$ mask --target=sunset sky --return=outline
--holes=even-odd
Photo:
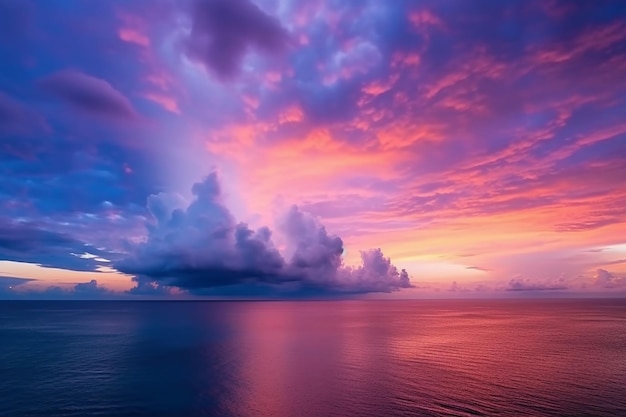
[[[253,296],[362,295],[370,297],[626,295],[626,1],[500,1],[140,0],[134,1],[0,0],[0,298],[27,297]]]

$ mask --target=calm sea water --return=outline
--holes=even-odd
[[[0,416],[10,416],[358,416],[626,416],[626,302],[622,300],[505,300],[497,301],[362,301],[302,302],[0,302]]]

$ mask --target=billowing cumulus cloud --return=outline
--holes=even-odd
[[[114,265],[122,272],[135,275],[136,287],[130,293],[155,293],[166,291],[167,287],[177,287],[195,293],[201,293],[208,289],[241,285],[266,285],[279,287],[284,284],[297,291],[311,291],[317,293],[344,293],[387,292],[411,286],[407,271],[398,271],[379,249],[362,252],[363,264],[358,268],[344,267],[342,263],[343,243],[341,238],[329,234],[315,218],[294,206],[290,209],[281,225],[290,247],[291,257],[287,261],[273,244],[271,231],[266,226],[254,231],[244,223],[236,222],[229,210],[223,205],[217,173],[212,173],[202,182],[195,184],[192,189],[195,198],[185,209],[177,208],[165,215],[165,195],[153,196],[148,200],[156,223],[149,226],[147,240],[135,247],[131,256]]]
[[[252,280],[272,282],[287,279],[278,275],[283,267],[283,260],[270,241],[271,232],[266,227],[253,232],[246,224],[236,223],[230,212],[222,203],[217,175],[213,173],[202,182],[194,185],[192,191],[196,199],[185,209],[175,209],[165,216],[162,210],[161,199],[151,198],[150,207],[160,209],[153,214],[157,222],[150,227],[147,241],[137,247],[133,256],[116,265],[120,271],[131,274],[148,276],[164,284],[189,289],[230,285]]]
[[[612,273],[606,270],[602,269],[598,269],[594,275],[593,280],[594,285],[600,288],[604,288],[608,289],[613,288],[621,288],[626,286],[626,279],[621,278],[616,276]]]
[[[63,70],[45,78],[41,82],[41,86],[72,106],[88,113],[114,118],[123,119],[131,119],[136,117],[136,113],[130,101],[119,91],[112,86],[109,82],[75,70]]]
[[[355,290],[359,292],[386,292],[390,289],[405,288],[411,287],[410,279],[407,272],[403,269],[399,271],[391,262],[390,258],[386,258],[380,248],[360,252],[361,253],[362,265],[355,268],[345,268],[340,271],[340,278],[337,286]]]
[[[283,229],[290,245],[294,250],[293,255],[289,264],[292,274],[305,277],[309,282],[316,282],[322,285],[332,284],[336,279],[337,270],[342,265],[343,242],[339,236],[330,236],[324,227],[313,217],[294,206],[289,210],[283,224]]]
[[[193,4],[191,15],[192,21],[192,27],[190,35],[186,42],[186,51],[189,57],[198,61],[222,79],[228,79],[237,74],[241,61],[246,53],[252,49],[265,53],[272,53],[282,50],[287,44],[288,35],[277,19],[268,15],[256,5],[248,0],[196,0]]]

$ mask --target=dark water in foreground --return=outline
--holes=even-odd
[[[626,300],[571,301],[528,301],[371,301],[311,302],[0,302],[0,415],[5,416],[321,416],[626,416]]]

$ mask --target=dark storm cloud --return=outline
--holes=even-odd
[[[406,271],[398,271],[382,253],[380,249],[362,252],[362,266],[355,268],[342,266],[343,241],[339,237],[331,235],[315,218],[293,206],[280,226],[292,251],[288,262],[276,249],[271,239],[271,231],[265,227],[253,231],[245,223],[237,223],[222,202],[217,175],[213,173],[202,182],[193,186],[195,200],[185,209],[175,209],[166,216],[163,208],[167,206],[164,195],[151,197],[149,207],[159,209],[152,213],[157,223],[150,226],[147,240],[133,249],[131,257],[115,263],[115,267],[122,272],[135,275],[136,288],[130,293],[151,293],[165,291],[167,287],[177,287],[200,295],[216,287],[249,286],[266,286],[315,293],[344,293],[387,292],[411,286]]]
[[[95,272],[99,266],[104,264],[96,259],[102,257],[106,258],[110,254],[64,234],[43,229],[34,224],[25,224],[17,222],[5,222],[0,220],[0,260],[33,263],[46,267],[61,268],[70,270]],[[85,257],[85,253],[92,254]]]
[[[169,295],[171,292],[171,288],[165,285],[160,284],[154,281],[154,279],[146,276],[141,275],[132,277],[132,280],[136,285],[127,291],[128,294],[142,296],[158,296]]]
[[[136,113],[132,105],[128,99],[108,82],[102,79],[91,76],[75,70],[63,70],[44,79],[40,82],[43,88],[74,107],[91,114],[126,120],[136,118]]]
[[[276,18],[268,15],[257,6],[248,0],[195,0],[191,11],[192,29],[189,37],[186,41],[186,51],[189,57],[200,62],[219,77],[223,79],[229,79],[237,74],[242,59],[249,50],[254,49],[264,53],[274,53],[280,51],[287,45],[288,35]]]

